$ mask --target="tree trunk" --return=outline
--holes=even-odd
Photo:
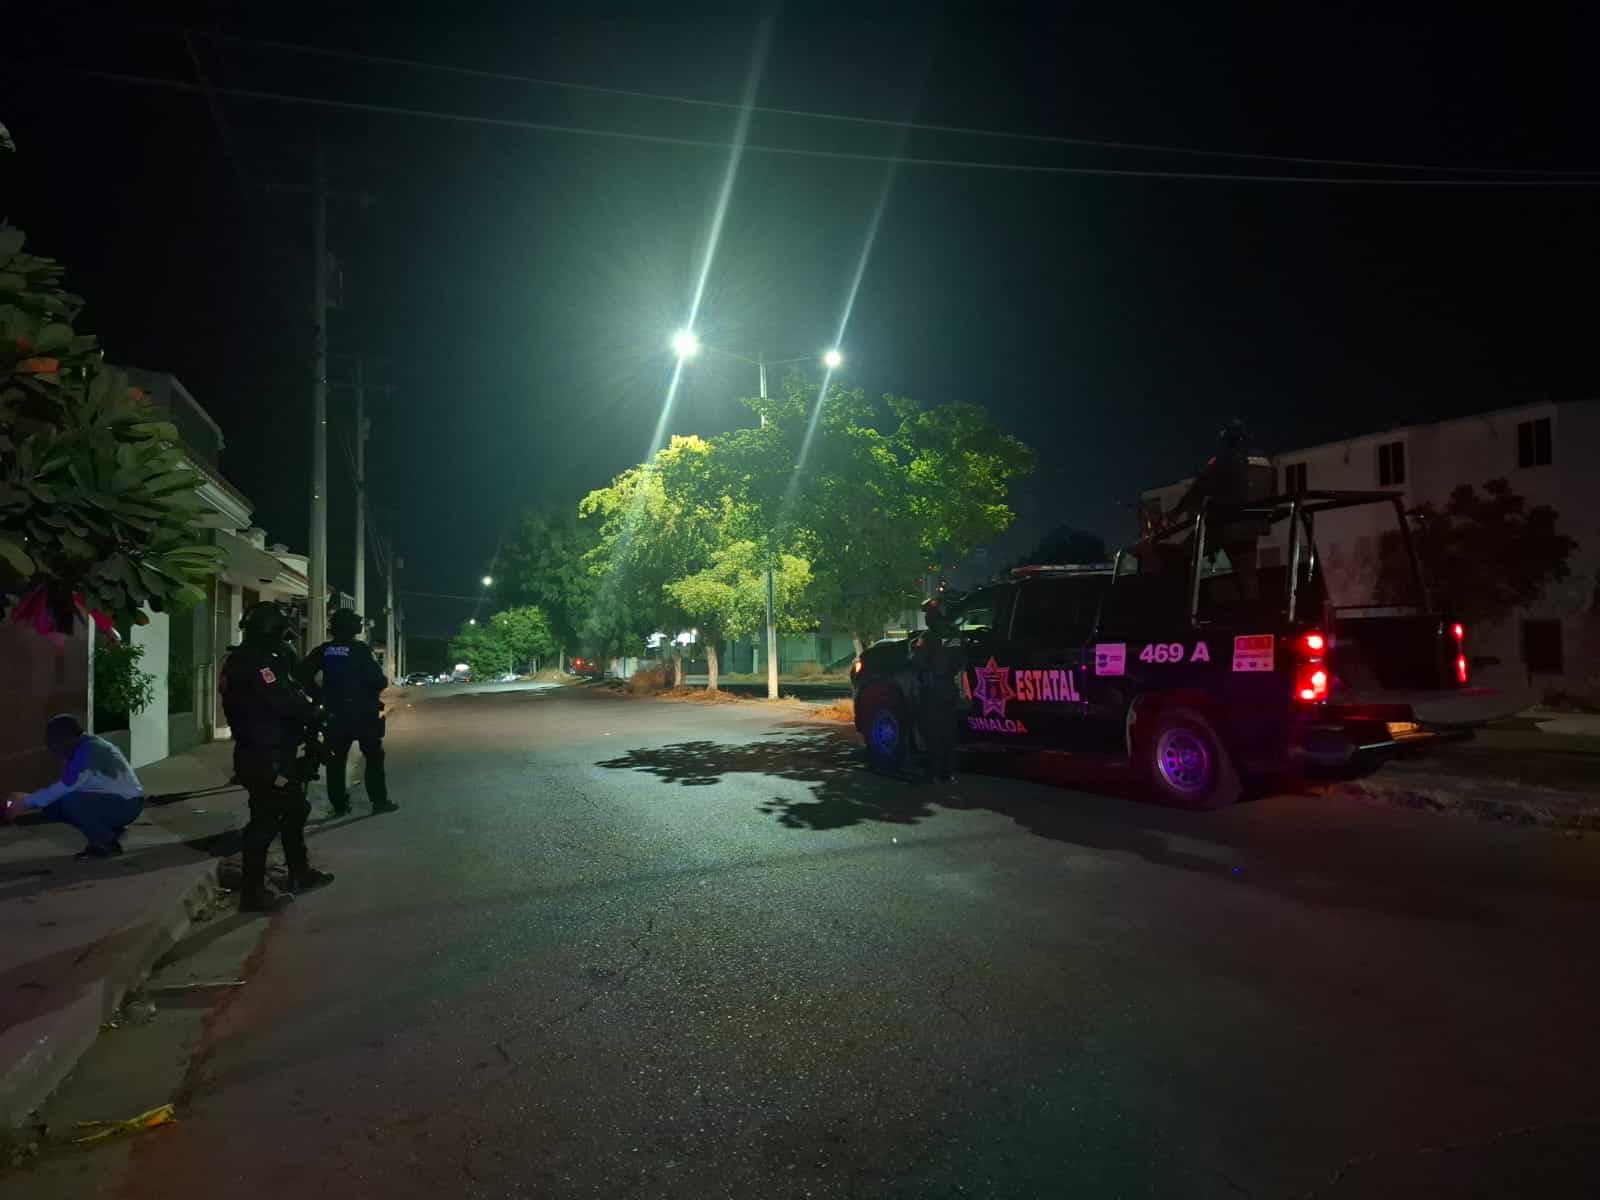
[[[852,633],[852,639],[856,656],[860,657],[865,648],[865,642],[862,636],[857,633]]]
[[[684,681],[683,647],[675,641],[672,658],[673,668],[673,688],[683,688]]]
[[[708,668],[708,679],[707,692],[718,692],[719,675],[718,644],[716,638],[709,638],[706,643],[706,648]]]

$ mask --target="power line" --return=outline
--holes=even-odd
[[[1226,182],[1388,186],[1397,187],[1518,188],[1600,187],[1600,177],[1575,179],[1551,177],[1534,179],[1478,178],[1389,178],[1378,176],[1309,176],[1051,165],[890,155],[745,143],[743,151],[822,159],[864,162],[891,162],[905,165],[1061,176],[1195,180]],[[239,98],[344,111],[435,120],[474,125],[724,151],[737,149],[736,144],[712,140],[580,127],[555,123],[444,112],[413,107],[313,97],[251,89],[218,87],[214,91]],[[199,85],[168,79],[79,68],[58,68],[91,78],[186,92],[204,91]]]
[[[1466,174],[1535,176],[1541,178],[1600,176],[1600,170],[1549,170],[1534,168],[1459,166],[1373,160],[1355,160],[1210,149],[895,120],[846,114],[733,103],[531,76],[396,57],[325,48],[274,40],[254,39],[232,34],[198,31],[198,37],[303,55],[407,68],[476,78],[727,111],[747,111],[770,115],[877,127],[1100,149],[1360,169]]]
[[[481,594],[477,596],[437,593],[401,589],[397,589],[397,594],[420,598],[452,600],[472,603],[476,603],[482,599]]]

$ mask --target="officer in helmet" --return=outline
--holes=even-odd
[[[250,818],[243,832],[241,911],[271,911],[286,899],[266,883],[265,870],[269,847],[275,837],[281,838],[290,891],[299,892],[331,882],[334,876],[310,867],[303,830],[310,810],[296,757],[309,725],[320,714],[284,667],[282,652],[288,619],[277,605],[265,602],[253,605],[241,619],[242,643],[226,657],[219,685],[233,739],[235,776],[248,792]]]
[[[381,693],[388,682],[367,644],[359,639],[363,622],[353,610],[342,608],[330,615],[331,640],[312,650],[300,665],[300,680],[310,693],[322,703],[328,714],[327,742],[329,754],[327,773],[328,796],[335,815],[349,813],[345,769],[352,742],[359,743],[365,762],[365,782],[373,813],[394,811],[397,806],[388,800],[384,760]]]

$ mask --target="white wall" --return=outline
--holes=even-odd
[[[135,768],[168,757],[169,746],[167,688],[170,624],[166,614],[147,611],[148,624],[133,626],[131,644],[145,647],[145,654],[139,668],[155,677],[155,699],[141,712],[131,715],[129,728],[131,765]]]

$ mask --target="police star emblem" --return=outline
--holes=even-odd
[[[982,703],[984,716],[1005,717],[1006,702],[1015,698],[1016,694],[1010,683],[1011,668],[998,665],[992,655],[986,666],[974,668],[976,682],[974,693]]]

